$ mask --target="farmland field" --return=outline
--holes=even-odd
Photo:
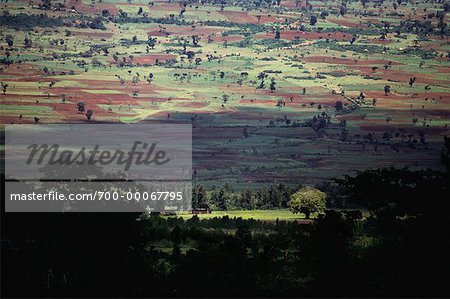
[[[237,188],[254,187],[275,181],[290,184],[313,184],[357,170],[394,165],[415,168],[438,168],[443,135],[449,133],[450,108],[448,15],[442,14],[443,4],[431,1],[415,1],[415,5],[384,3],[347,2],[344,8],[339,1],[286,1],[258,7],[239,1],[232,5],[215,5],[211,3],[123,0],[94,1],[68,0],[63,2],[51,1],[7,1],[0,4],[2,10],[0,39],[1,51],[0,81],[7,87],[0,96],[3,124],[18,123],[189,123],[193,125],[194,181],[208,186],[229,183]],[[85,110],[93,110],[89,121],[84,113],[77,113],[78,102],[85,102]]]

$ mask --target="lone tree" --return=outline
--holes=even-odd
[[[154,77],[153,73],[149,73],[147,80],[148,83],[151,84],[154,78]]]
[[[2,82],[0,83],[1,85],[3,94],[6,95],[7,87],[10,86],[6,83]]]
[[[310,25],[313,26],[317,23],[317,17],[315,16],[311,16],[310,19]]]
[[[87,109],[86,116],[87,120],[91,120],[91,118],[93,114],[93,110],[89,109],[88,111]]]
[[[271,79],[270,88],[272,94],[276,89],[276,83],[274,78]]]
[[[9,47],[12,47],[14,43],[14,39],[12,35],[6,35],[5,38],[4,38],[7,43]]]
[[[24,43],[24,47],[27,48],[31,48],[32,46],[32,40],[30,38],[26,37],[25,36]]]
[[[320,16],[324,21],[328,15],[329,17],[329,13],[327,11],[322,11],[320,14]]]
[[[325,210],[326,202],[326,193],[314,188],[306,186],[302,188],[291,196],[291,200],[287,203],[289,208],[294,214],[299,213],[304,213],[306,218],[306,219],[310,219],[310,213],[320,213]]]
[[[78,113],[83,113],[85,110],[85,102],[81,101],[77,103],[77,109]]]
[[[275,35],[274,39],[275,38],[276,39],[280,39],[281,35],[280,31],[278,30],[276,30]]]

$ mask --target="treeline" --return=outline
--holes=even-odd
[[[9,14],[6,10],[3,14],[0,19],[0,26],[3,26],[16,29],[17,30],[28,30],[32,29],[36,27],[44,27],[42,28],[63,26],[79,28],[88,28],[100,30],[105,30],[106,28],[103,23],[103,19],[100,17],[92,17],[85,15],[76,15],[68,17],[49,17],[46,13],[36,14],[28,14],[22,13],[14,15]]]
[[[55,27],[64,25],[64,19],[60,17],[50,17],[46,14],[42,13],[43,14],[27,14],[23,13],[12,15],[8,13],[4,13],[0,19],[0,26],[4,27],[2,26],[18,29],[31,29],[35,27]]]
[[[235,210],[272,209],[287,208],[287,204],[292,194],[300,189],[301,185],[296,187],[292,187],[282,183],[273,184],[268,187],[264,187],[257,191],[250,189],[246,189],[242,191],[235,191],[229,183],[219,187],[213,186],[211,189],[207,190],[204,186],[198,185],[193,188],[192,197],[192,205],[194,209],[205,208],[212,210]]]
[[[200,184],[195,184],[192,193],[192,205],[193,209],[208,209],[212,211],[217,210],[242,210],[283,209],[288,208],[288,203],[291,199],[291,195],[300,190],[303,186],[302,184],[294,185],[289,185],[282,183],[276,183],[258,188],[246,188],[239,191],[236,190],[228,183],[222,186],[213,186],[208,188]],[[347,202],[346,190],[340,185],[333,181],[317,184],[313,187],[327,193],[327,208],[349,208],[354,209],[361,206],[354,203]]]

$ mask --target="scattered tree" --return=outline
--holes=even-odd
[[[9,84],[2,82],[0,83],[2,87],[2,91],[5,96],[6,94],[7,88],[9,85]]]
[[[25,36],[24,43],[24,47],[27,48],[31,48],[32,46],[32,40],[30,38],[26,37]]]
[[[83,113],[85,110],[85,102],[83,101],[81,101],[77,103],[77,109],[78,113]]]
[[[92,109],[88,109],[90,110],[87,110],[86,114],[86,118],[89,120],[91,120],[91,118],[93,114],[93,110]]]
[[[12,47],[14,43],[14,39],[13,36],[8,34],[8,35],[5,36],[5,40],[9,47]]]
[[[276,83],[274,78],[272,78],[271,81],[270,85],[270,89],[272,93],[276,90]]]
[[[335,105],[335,109],[338,111],[344,110],[343,109],[343,105],[342,101],[336,101]]]
[[[275,37],[273,38],[277,39],[280,39],[281,35],[279,30],[277,29],[275,33]]]

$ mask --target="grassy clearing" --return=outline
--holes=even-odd
[[[286,209],[282,209],[278,210],[246,210],[224,211],[213,211],[209,214],[198,214],[199,219],[210,219],[218,217],[240,218],[245,219],[251,219],[267,221],[276,221],[276,219],[290,221],[305,219],[305,216],[302,214],[294,214],[290,211]],[[189,219],[194,216],[190,213],[181,213],[176,216],[185,219]]]

